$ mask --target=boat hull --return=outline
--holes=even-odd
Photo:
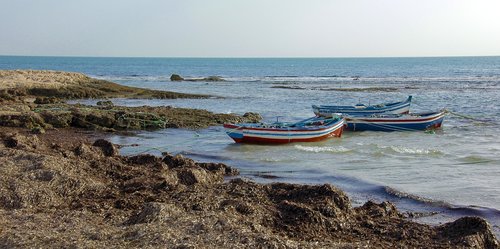
[[[369,106],[362,108],[357,107],[353,106],[330,106],[326,105],[318,106],[312,105],[313,111],[317,116],[330,116],[338,114],[348,115],[353,116],[364,116],[376,114],[404,114],[409,113],[410,106],[412,97],[410,95],[407,100],[401,102],[391,103],[379,105]]]
[[[399,117],[386,117],[346,117],[347,126],[347,130],[352,131],[383,131],[387,132],[398,131],[419,131],[423,130],[440,128],[444,119],[445,114],[443,111],[434,113],[422,116],[406,115],[402,115]]]
[[[345,120],[342,119],[328,127],[315,129],[299,130],[276,129],[268,128],[252,128],[231,124],[225,124],[226,133],[237,143],[271,144],[283,144],[297,142],[314,142],[323,140],[332,137],[341,137],[345,124]]]

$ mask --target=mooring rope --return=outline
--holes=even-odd
[[[135,156],[146,153],[152,151],[157,151],[161,154],[165,152],[169,152],[166,149],[170,147],[172,147],[182,145],[193,141],[193,139],[185,139],[185,140],[181,142],[163,146],[148,147],[144,147],[145,150],[140,151],[133,154],[130,154],[130,156]],[[200,137],[201,135],[196,132],[195,131],[194,138],[196,139]]]
[[[483,123],[495,123],[495,122],[488,120],[482,120],[468,115],[462,114],[445,109],[443,111],[452,115],[466,119],[475,121]]]

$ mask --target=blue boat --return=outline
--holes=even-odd
[[[374,105],[369,105],[359,104],[352,106],[319,105],[321,106],[312,105],[314,113],[318,116],[330,116],[338,114],[354,116],[365,116],[375,114],[401,114],[408,113],[409,111],[412,96],[409,96],[405,101],[389,103],[385,103]]]
[[[440,128],[442,125],[446,111],[420,113],[404,114],[376,114],[368,116],[346,116],[347,130],[354,131],[416,131]]]

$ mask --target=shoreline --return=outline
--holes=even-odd
[[[159,115],[166,109],[147,107],[136,109],[106,105],[95,107],[58,103],[44,104],[24,103],[24,98],[33,96],[22,95],[3,102],[2,108],[10,107],[12,112],[31,113],[18,118],[20,128],[2,128],[1,159],[6,166],[0,190],[5,194],[0,211],[6,219],[0,231],[5,246],[40,246],[46,243],[44,232],[59,246],[71,246],[66,239],[76,236],[87,246],[113,245],[119,247],[159,246],[158,242],[181,246],[197,246],[210,245],[220,247],[239,246],[332,247],[352,246],[391,247],[397,246],[426,247],[464,247],[475,246],[487,248],[498,248],[498,242],[486,221],[480,218],[461,218],[454,222],[435,227],[409,221],[389,202],[379,203],[368,202],[360,207],[353,208],[344,192],[330,185],[307,185],[280,183],[260,184],[238,178],[224,183],[224,175],[233,175],[237,172],[229,166],[218,163],[196,163],[192,159],[167,154],[161,157],[145,155],[133,156],[120,156],[115,145],[100,139],[99,130],[116,129],[112,117],[104,114],[100,116],[94,112],[107,113],[109,107],[130,113],[152,112]],[[31,231],[32,225],[44,224],[53,229],[36,233],[33,240],[25,240],[23,235]],[[194,116],[192,109],[172,108],[169,119]],[[82,125],[74,120],[98,120],[99,124],[107,123],[111,125]],[[200,128],[186,125],[201,121],[181,119],[179,127]],[[207,112],[204,123],[212,119],[218,115]],[[38,113],[34,111],[40,104],[49,108]],[[72,220],[78,220],[77,230],[68,228],[73,224]],[[54,97],[50,92],[37,97],[48,98]],[[50,226],[52,219],[59,221],[58,227]],[[96,131],[85,134],[80,127]],[[84,108],[90,108],[88,115],[81,114]],[[27,221],[22,217],[30,217],[34,223]],[[180,224],[169,227],[174,221]],[[138,124],[135,129],[145,129]],[[67,137],[77,138],[67,142]]]
[[[207,95],[188,94],[129,87],[107,81],[94,79],[80,73],[31,70],[0,70],[0,126],[21,127],[39,130],[70,127],[84,128],[109,131],[135,129],[184,128],[197,129],[229,122],[257,122],[261,119],[260,115],[253,113],[248,113],[242,116],[231,114],[217,114],[205,110],[195,109],[167,107],[130,107],[116,106],[109,100],[101,101],[95,106],[64,103],[68,100],[86,98],[137,98],[156,99],[195,98],[211,98]]]
[[[196,161],[205,162],[219,162],[238,167],[241,172],[241,177],[263,184],[277,182],[307,185],[329,183],[341,189],[350,197],[353,206],[361,205],[370,200],[377,202],[389,201],[393,203],[401,213],[413,221],[431,225],[440,225],[465,216],[477,216],[485,219],[491,224],[494,235],[499,236],[498,218],[500,214],[500,210],[487,206],[478,206],[427,198],[408,192],[404,192],[389,185],[339,173],[335,174],[327,174],[313,173],[289,169],[287,164],[281,164],[282,167],[264,167],[257,161],[235,157],[220,151],[244,151],[253,150],[245,145],[234,144],[227,140],[217,142],[217,146],[210,146],[206,152],[196,145],[198,140],[201,146],[208,146],[203,145],[207,139],[218,137],[222,139],[227,138],[221,130],[215,127],[210,128],[194,131],[182,129],[177,131],[173,129],[162,131],[135,131],[131,134],[115,134],[108,137],[109,141],[124,145],[120,150],[121,155],[136,155],[140,153],[150,153],[157,156],[161,156],[161,151],[167,151],[175,154],[179,153]],[[314,160],[303,161],[303,169],[314,169]],[[166,136],[171,139],[162,142],[161,136]],[[252,149],[264,149],[268,146],[257,146]]]
[[[167,245],[211,246],[220,247],[247,246],[323,247],[340,246],[398,247],[403,246],[436,248],[465,247],[496,248],[498,244],[487,222],[482,218],[466,217],[438,226],[431,226],[410,221],[389,202],[375,203],[370,201],[358,207],[352,207],[350,200],[343,191],[329,184],[311,185],[280,183],[261,184],[235,177],[239,171],[221,163],[199,163],[179,155],[173,156],[167,153],[160,157],[144,154],[133,156],[119,156],[117,147],[103,139],[96,133],[87,134],[81,130],[73,128],[49,131],[45,134],[33,134],[25,129],[11,128],[0,133],[2,170],[1,190],[4,197],[0,203],[0,213],[6,218],[2,220],[1,240],[4,246],[36,247],[49,243],[61,247],[75,245],[70,242],[76,238],[79,246],[141,247]],[[42,230],[31,228],[35,225],[50,228]],[[232,176],[232,180],[224,181],[225,176]],[[66,140],[68,136],[74,137],[71,141]]]

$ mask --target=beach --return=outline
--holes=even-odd
[[[262,119],[250,107],[247,114],[218,113],[207,110],[166,106],[122,106],[116,103],[138,100],[185,99],[193,101],[216,101],[222,97],[207,93],[181,93],[124,86],[106,80],[92,78],[82,74],[53,71],[4,71],[0,72],[1,107],[0,111],[1,139],[0,148],[2,169],[0,210],[1,218],[0,242],[2,247],[42,247],[49,244],[55,247],[101,247],[108,246],[122,248],[136,247],[145,248],[161,247],[178,248],[216,247],[221,248],[250,247],[287,248],[415,247],[436,248],[498,248],[499,244],[488,221],[479,217],[462,217],[440,225],[431,225],[413,221],[410,216],[420,216],[417,212],[401,212],[389,201],[368,201],[354,205],[348,195],[341,189],[329,183],[301,184],[280,181],[280,176],[267,183],[254,181],[238,172],[245,167],[236,167],[225,162],[195,160],[181,154],[175,155],[181,145],[171,144],[172,151],[156,151],[152,153],[133,153],[134,148],[145,149],[140,145],[117,143],[117,136],[140,137],[137,132],[152,132],[163,129],[176,133],[218,126],[226,122],[258,122]],[[100,104],[84,104],[88,98],[99,98]],[[195,137],[190,137],[191,143],[198,143]]]

